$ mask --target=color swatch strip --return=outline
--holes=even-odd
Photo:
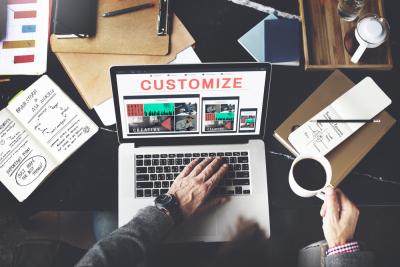
[[[7,49],[24,48],[31,48],[35,47],[35,40],[21,40],[19,41],[4,41],[3,44],[3,49]]]
[[[14,4],[28,4],[37,3],[37,0],[9,0],[7,1],[9,5]]]
[[[18,19],[31,18],[36,18],[37,12],[35,11],[15,11],[14,14],[14,19]]]
[[[36,25],[22,25],[22,33],[32,33],[36,32]]]
[[[20,55],[18,56],[14,56],[14,64],[27,63],[35,62],[34,61],[34,55]]]

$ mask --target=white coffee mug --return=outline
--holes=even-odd
[[[316,196],[323,200],[324,198],[324,192],[326,188],[330,185],[332,177],[332,168],[330,163],[327,158],[320,154],[304,154],[295,158],[291,166],[289,174],[289,185],[293,192],[299,196],[304,197],[311,197]],[[314,191],[308,190],[300,186],[296,181],[293,174],[293,167],[300,161],[306,159],[311,159],[315,160],[321,164],[325,171],[326,177],[326,181],[324,185],[321,189],[315,190]]]
[[[385,19],[373,14],[367,14],[359,19],[355,31],[355,36],[359,44],[358,48],[352,57],[350,61],[357,64],[361,57],[367,48],[375,48],[379,46],[387,40],[389,35],[389,25],[386,19]]]

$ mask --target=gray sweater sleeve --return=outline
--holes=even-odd
[[[326,267],[373,267],[374,265],[374,256],[372,252],[364,251],[359,251],[359,252],[331,255],[326,257]]]
[[[87,266],[129,266],[133,267],[137,266],[144,261],[145,255],[151,248],[162,240],[173,226],[173,222],[171,218],[153,206],[149,206],[139,211],[137,215],[127,224],[111,233],[109,236],[95,244],[77,264],[76,267]]]
[[[374,253],[367,251],[362,251],[326,256],[326,250],[329,248],[325,240],[308,245],[299,251],[298,263],[298,267],[322,267],[320,266],[329,267],[374,267]]]

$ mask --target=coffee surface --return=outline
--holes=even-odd
[[[324,168],[318,161],[311,159],[302,159],[294,165],[293,170],[293,174],[294,178],[298,185],[307,190],[313,191],[318,190],[323,188],[326,182],[326,173]]]

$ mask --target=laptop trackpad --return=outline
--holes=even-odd
[[[209,239],[207,238],[214,239],[217,235],[217,218],[215,210],[210,210],[205,213],[192,216],[189,220],[185,221],[182,225],[180,225],[174,229],[168,237],[166,242],[198,241],[203,241]]]

